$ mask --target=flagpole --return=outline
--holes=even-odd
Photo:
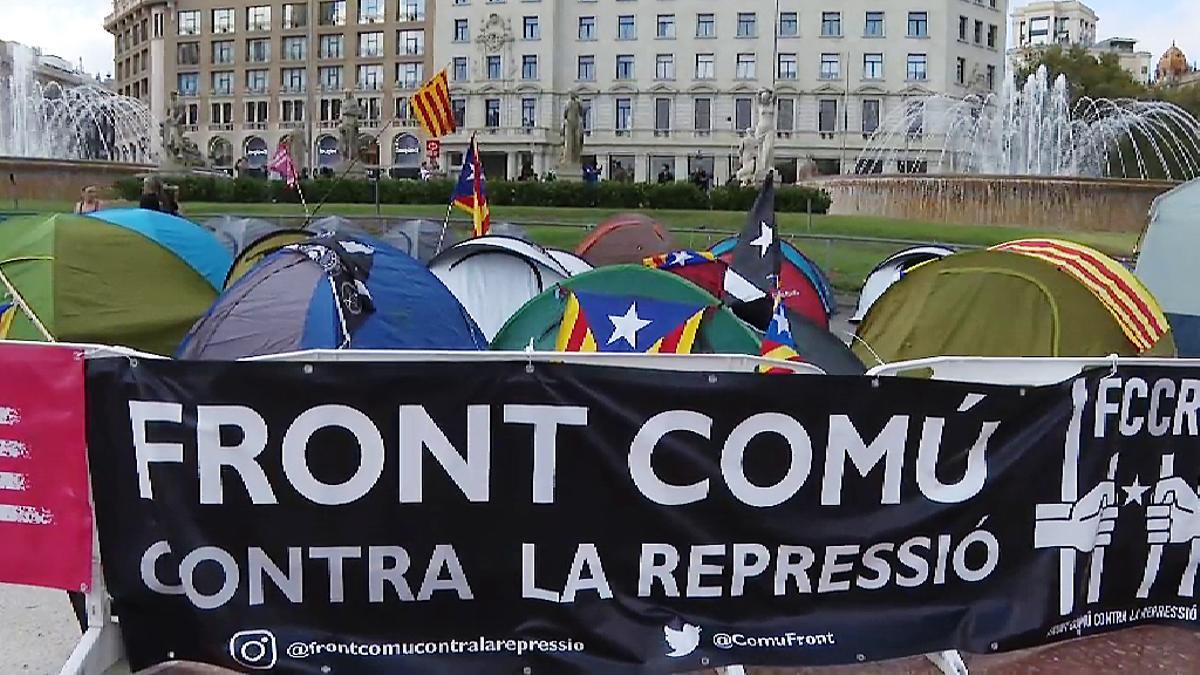
[[[454,204],[454,192],[452,191],[451,197],[447,209],[441,230],[437,247],[435,251],[435,255],[440,253],[444,243],[444,239]],[[469,144],[469,153],[473,148],[475,152],[475,161],[479,162],[478,152],[476,144],[476,133],[473,132]]]

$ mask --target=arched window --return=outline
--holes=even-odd
[[[229,167],[233,165],[233,146],[227,139],[220,137],[215,137],[210,141],[209,148],[209,157],[215,167]]]
[[[268,146],[265,140],[256,136],[251,136],[245,142],[245,153],[247,166],[252,169],[260,169],[265,167],[268,162]]]
[[[419,141],[415,136],[405,133],[397,136],[393,143],[393,167],[403,169],[419,169],[422,160]]]
[[[340,160],[338,139],[329,135],[322,135],[317,142],[317,151],[318,157],[317,166],[320,168],[327,168],[331,169],[337,165]]]

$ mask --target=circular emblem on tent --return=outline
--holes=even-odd
[[[352,314],[357,315],[362,313],[362,306],[360,298],[353,284],[349,282],[343,282],[340,286],[339,290],[343,306]]]

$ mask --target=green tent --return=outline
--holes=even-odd
[[[701,302],[717,309],[706,315],[700,326],[693,352],[759,355],[761,341],[751,329],[703,289],[676,275],[638,265],[615,265],[590,271],[560,282],[561,287],[611,295],[628,295],[675,302]],[[517,351],[525,349],[532,339],[537,351],[553,351],[567,300],[556,285],[529,301],[509,319],[492,341],[491,349]]]
[[[859,327],[852,349],[868,366],[938,356],[1023,357],[1079,357],[1155,355],[1172,356],[1175,351],[1172,338],[1151,295],[1114,260],[1083,246],[1051,240],[1030,240],[1002,245],[992,250],[961,253],[915,267],[873,304]],[[1161,329],[1143,338],[1135,331],[1159,322]]]
[[[135,230],[89,217],[66,215],[28,215],[0,220],[0,268],[5,282],[0,288],[6,303],[14,303],[13,318],[5,338],[47,341],[46,331],[54,340],[121,345],[157,354],[171,354],[192,324],[209,309],[218,292],[196,269],[165,244]],[[13,289],[42,324],[41,328],[14,302]]]

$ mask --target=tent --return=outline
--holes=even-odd
[[[1012,242],[988,250],[959,253],[917,267],[890,288],[875,302],[859,325],[853,350],[865,363],[892,362],[936,356],[1053,357],[1094,357],[1110,355],[1173,355],[1176,349],[1166,321],[1155,299],[1136,278],[1113,259],[1086,247],[1062,241],[1041,239]]]
[[[137,232],[167,248],[205,278],[214,288],[219,290],[232,264],[232,257],[213,234],[194,222],[170,214],[144,209],[108,209],[92,213],[90,217]]]
[[[566,294],[559,292],[562,288],[611,295],[625,295],[677,302],[696,302],[712,307],[700,325],[693,353],[722,353],[758,355],[761,341],[751,329],[720,305],[718,300],[695,285],[672,274],[638,265],[618,265],[600,268],[562,281],[558,287],[549,289],[528,302],[512,316],[492,341],[492,348],[498,350],[524,350],[532,341],[535,351],[554,351],[566,303]]]
[[[314,236],[312,232],[305,230],[284,229],[270,232],[243,248],[234,260],[224,281],[221,288],[227,289],[266,257],[285,246],[298,243]]]
[[[446,250],[464,239],[453,227],[446,228],[443,236],[442,223],[429,220],[413,219],[394,222],[386,226],[378,238],[421,262],[429,262],[438,252],[438,244],[441,239],[441,250]]]
[[[224,215],[205,220],[202,224],[205,228],[213,232],[221,243],[230,251],[231,255],[236,256],[251,244],[266,235],[284,228],[279,224],[262,219]]]
[[[304,229],[320,234],[366,234],[366,229],[356,222],[344,217],[335,215],[330,215],[315,220],[309,223]]]
[[[1200,178],[1179,186],[1158,198],[1151,208],[1149,224],[1140,243],[1136,266],[1136,274],[1161,303],[1171,326],[1180,355],[1186,357],[1200,357],[1200,295],[1196,291],[1200,275],[1194,258],[1200,249]]]
[[[669,231],[648,217],[638,214],[618,214],[599,224],[591,234],[582,241],[574,252],[594,266],[641,263],[642,259],[675,250],[675,246]]]
[[[210,234],[188,221],[157,220],[154,227],[132,227],[90,217],[69,215],[32,215],[0,220],[0,270],[48,333],[56,340],[121,345],[158,354],[170,354],[188,329],[204,313],[218,295],[208,276],[210,259],[194,252],[214,249],[228,256]],[[44,341],[47,337],[27,313],[16,307],[4,338]],[[5,285],[0,287],[7,303],[15,300]],[[210,239],[207,246],[197,234]]]
[[[833,334],[792,310],[788,310],[789,323],[796,350],[803,360],[820,368],[829,375],[863,375],[867,370],[862,361],[843,341]]]
[[[562,267],[572,276],[586,272],[595,268],[592,265],[582,258],[571,252],[554,248],[545,248],[544,250]]]
[[[829,318],[836,313],[837,305],[832,286],[822,270],[793,245],[786,241],[781,241],[783,260],[781,266],[779,284],[788,308],[807,318],[823,328],[828,328]],[[737,243],[737,237],[731,237],[717,243],[709,251],[727,262],[732,260],[733,250]]]
[[[379,241],[363,235],[339,235],[312,238],[269,255],[221,295],[202,319],[196,323],[177,352],[181,359],[228,359],[316,348],[486,350],[487,342],[465,310],[438,279],[416,260]]]
[[[896,253],[879,263],[867,277],[860,292],[858,303],[854,315],[848,320],[852,323],[860,322],[872,304],[892,285],[898,281],[909,271],[918,265],[952,255],[954,250],[939,246],[918,246],[906,249]]]
[[[512,314],[533,298],[571,275],[551,254],[536,244],[504,236],[490,235],[463,241],[435,257],[429,264],[429,268],[446,286],[459,301],[490,340]]]
[[[529,242],[534,241],[525,227],[513,223],[501,221],[497,222],[491,224],[488,234],[493,235],[505,236]]]

